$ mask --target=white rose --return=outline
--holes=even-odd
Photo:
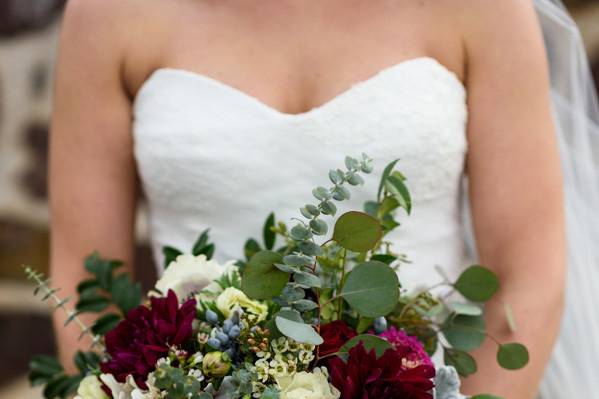
[[[86,377],[81,381],[77,391],[77,395],[74,399],[109,399],[102,389],[101,383],[95,375],[91,375]]]
[[[303,372],[296,373],[291,376],[280,377],[276,379],[278,385],[281,391],[280,395],[280,399],[340,399],[340,392],[334,386],[330,385],[325,375],[317,367],[313,373]]]
[[[263,303],[249,299],[244,292],[233,287],[228,287],[219,295],[216,301],[216,306],[225,317],[228,318],[234,310],[240,309],[247,313],[257,316],[257,323],[265,320],[268,314],[268,307]]]
[[[220,277],[225,269],[213,260],[208,260],[205,255],[194,256],[185,254],[178,256],[175,261],[171,262],[161,278],[156,284],[156,288],[165,296],[169,290],[173,290],[180,301],[186,300],[191,294],[199,292],[210,284],[214,280]]]
[[[112,399],[132,399],[131,393],[136,387],[129,382],[125,383],[121,383],[117,381],[113,375],[109,374],[101,374],[100,379],[108,388],[111,392]]]

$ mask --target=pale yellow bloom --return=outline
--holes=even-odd
[[[249,299],[245,293],[240,290],[233,287],[228,287],[219,295],[216,301],[216,306],[227,319],[233,311],[240,309],[248,314],[253,315],[257,318],[256,322],[261,322],[265,320],[268,314],[268,307],[263,303]]]

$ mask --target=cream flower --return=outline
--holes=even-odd
[[[160,279],[156,284],[156,288],[165,296],[169,289],[174,291],[181,302],[185,300],[192,294],[200,291],[212,283],[212,281],[220,277],[225,269],[225,267],[219,265],[216,261],[207,259],[205,255],[194,256],[186,254],[178,256],[175,261],[171,262]]]
[[[109,399],[102,389],[102,385],[100,381],[96,376],[92,375],[86,377],[81,381],[77,391],[77,395],[74,399]]]
[[[247,314],[256,316],[257,318],[256,322],[260,322],[266,319],[268,312],[268,307],[264,304],[258,301],[254,301],[250,299],[240,290],[233,287],[228,287],[219,295],[216,301],[216,306],[225,317],[228,318],[232,312],[239,309],[243,310]]]
[[[316,368],[313,373],[301,372],[277,378],[276,381],[281,391],[280,395],[280,399],[340,399],[340,392],[334,386],[330,385],[325,375],[320,369]]]

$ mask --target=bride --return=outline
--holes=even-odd
[[[462,217],[462,193],[467,194],[478,258],[500,276],[502,288],[497,300],[489,305],[487,323],[491,334],[504,342],[519,341],[528,345],[532,362],[523,370],[513,373],[496,367],[494,345],[490,342],[475,353],[481,370],[463,382],[465,393],[491,392],[514,399],[532,398],[540,392],[544,399],[590,397],[597,360],[597,324],[590,283],[598,277],[575,268],[566,288],[567,241],[565,216],[580,215],[564,205],[569,186],[591,181],[582,174],[576,175],[558,151],[582,143],[578,139],[564,141],[564,126],[553,122],[551,85],[556,89],[554,70],[550,70],[540,22],[552,20],[549,14],[538,14],[532,1],[428,0],[231,1],[191,0],[73,0],[68,3],[61,40],[51,138],[52,274],[56,285],[72,288],[83,276],[80,259],[94,250],[132,265],[136,200],[139,186],[148,200],[152,241],[158,265],[162,263],[161,247],[166,244],[188,249],[199,232],[210,226],[218,261],[239,257],[243,238],[260,234],[255,229],[272,209],[279,220],[287,221],[309,197],[312,183],[322,180],[321,171],[338,166],[345,155],[365,152],[373,158],[378,172],[389,161],[397,158],[414,197],[413,212],[393,238],[413,261],[400,272],[415,286],[434,282],[436,264],[454,277],[467,263],[467,224]],[[59,329],[59,347],[65,359],[76,349],[77,332]],[[575,253],[591,274],[596,249],[589,247]],[[370,180],[347,206],[356,208],[374,191]],[[558,4],[541,0],[536,5],[556,12],[558,23],[567,17]],[[512,308],[518,328],[512,333],[504,315],[505,303]],[[590,208],[573,224],[586,226],[593,218]],[[587,229],[575,239],[587,242],[596,229]],[[560,339],[559,335],[564,298],[584,298],[568,300]],[[558,109],[554,89],[553,108],[563,115],[569,103]],[[555,52],[552,62],[564,60]]]

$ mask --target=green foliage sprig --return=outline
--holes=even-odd
[[[89,373],[98,369],[100,358],[96,353],[77,351],[74,357],[74,362],[80,373],[73,375],[68,375],[58,360],[50,356],[42,355],[32,358],[29,365],[30,371],[28,378],[32,386],[44,385],[43,396],[49,399],[70,397],[77,389],[82,379]],[[46,278],[44,274],[25,265],[24,271],[28,279],[34,282],[36,286],[34,291],[35,295],[42,294],[42,301],[50,300],[54,302],[52,309],[54,311],[59,309],[65,312],[67,318],[64,325],[75,323],[81,331],[80,339],[87,335],[92,339],[92,348],[100,351],[104,351],[100,334],[96,335],[78,316],[79,312],[68,307],[69,297],[61,298],[57,295],[59,288],[50,287],[50,279]]]

